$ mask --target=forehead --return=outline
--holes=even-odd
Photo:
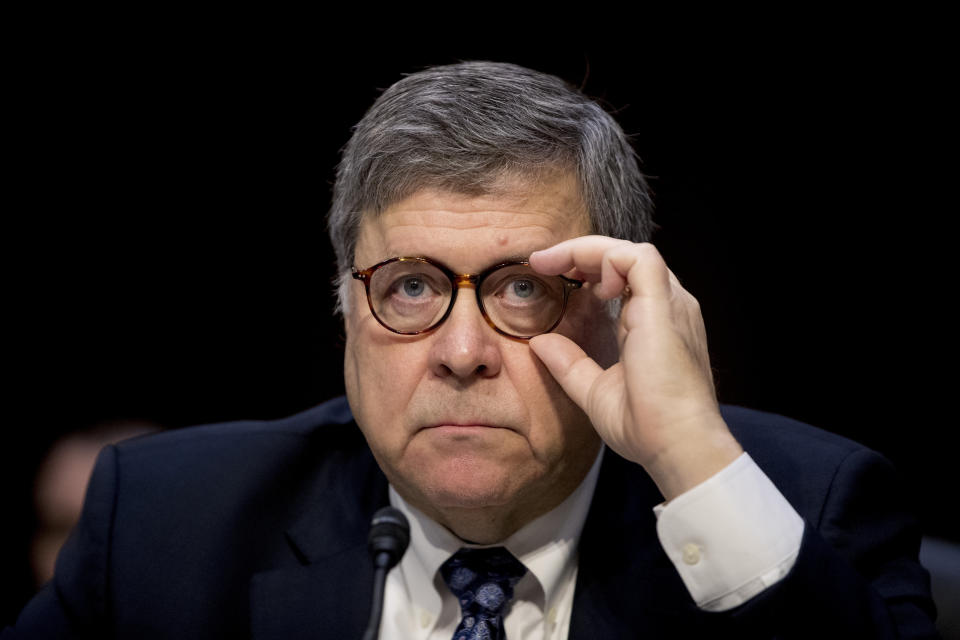
[[[379,217],[367,216],[361,225],[355,261],[357,267],[364,267],[394,256],[425,256],[438,259],[457,271],[479,270],[499,260],[521,257],[565,239],[589,233],[589,220],[575,180],[567,175],[533,183],[505,183],[493,193],[479,196],[466,195],[438,189],[425,188],[390,206]]]

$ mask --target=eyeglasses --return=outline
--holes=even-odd
[[[553,330],[560,322],[565,312],[569,294],[582,286],[582,282],[562,276],[545,276],[534,271],[526,261],[510,261],[494,265],[478,274],[456,274],[440,262],[424,257],[394,257],[363,270],[353,269],[352,277],[364,282],[370,310],[379,323],[392,332],[407,335],[416,335],[436,328],[445,321],[454,305],[460,287],[470,286],[474,288],[481,313],[489,325],[501,335],[525,340]]]

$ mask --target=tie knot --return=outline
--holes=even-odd
[[[450,589],[457,597],[464,615],[500,616],[506,604],[512,599],[514,587],[527,571],[526,567],[503,547],[480,549],[461,549],[445,562],[440,568],[441,574]]]

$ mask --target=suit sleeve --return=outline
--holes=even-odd
[[[46,639],[73,638],[109,638],[112,634],[107,624],[110,606],[109,563],[110,539],[115,506],[116,468],[116,452],[113,446],[108,446],[100,453],[88,487],[81,518],[57,558],[55,576],[27,605],[21,613],[14,627],[6,629],[0,636],[4,640],[42,638]]]
[[[890,463],[873,451],[858,449],[847,455],[837,469],[819,514],[807,516],[799,553],[793,568],[783,580],[742,606],[724,615],[729,615],[746,636],[804,638],[937,638],[933,622],[935,613],[929,590],[929,577],[918,561],[920,534],[902,487]]]

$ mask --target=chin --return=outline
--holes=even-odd
[[[526,484],[521,474],[517,474],[517,467],[502,463],[468,458],[446,460],[421,469],[418,490],[432,507],[439,509],[478,509],[503,506],[511,503]]]

